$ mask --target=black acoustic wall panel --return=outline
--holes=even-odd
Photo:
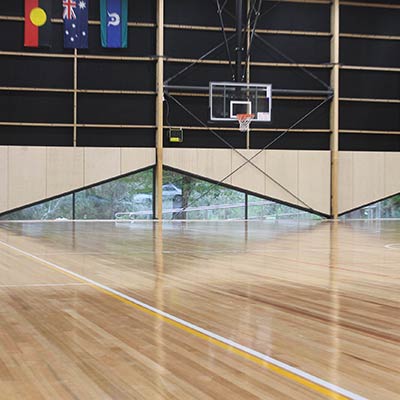
[[[330,68],[307,68],[307,72],[295,67],[286,67],[282,68],[274,67],[252,66],[250,74],[252,82],[261,83],[271,83],[273,88],[282,89],[326,90],[326,87],[320,81],[329,86],[330,82]],[[210,81],[231,81],[232,76],[231,71],[226,65],[197,64],[189,70],[185,72],[169,82],[172,85],[177,84],[191,86],[208,86]],[[165,67],[165,78],[167,81],[177,73],[185,68],[188,64],[172,62],[167,61]],[[318,80],[314,79],[311,75],[317,76]]]
[[[173,96],[172,99],[167,96],[165,108],[165,115],[164,124],[174,126],[203,126],[208,123],[209,118],[208,101],[208,97],[198,96],[194,97],[188,96]],[[252,127],[279,128],[288,128],[297,122],[307,113],[311,111],[322,102],[318,100],[309,101],[301,100],[273,100],[273,115],[272,122],[268,124],[253,123]],[[329,103],[326,103],[297,125],[295,126],[300,129],[329,129]],[[236,122],[227,122],[226,124],[236,127]]]
[[[143,57],[154,56],[156,52],[156,33],[155,28],[140,27],[129,27],[128,32],[128,47],[123,49],[114,49],[104,48],[101,46],[100,33],[100,25],[89,25],[89,45],[88,49],[79,50],[79,54],[86,54],[123,57],[124,56],[136,56]]]
[[[259,34],[270,47],[255,37],[250,60],[261,63],[303,63],[320,65],[305,70],[295,67],[252,65],[250,72],[251,82],[271,83],[275,89],[322,90],[330,86],[330,37],[325,35],[330,32],[330,4],[295,2],[263,1],[257,28],[268,31]],[[127,49],[103,49],[100,45],[99,0],[90,0],[89,17],[91,21],[89,32],[90,47],[86,50],[78,50],[78,61],[78,89],[104,91],[111,90],[156,91],[156,0],[129,0],[129,23],[150,23],[150,26],[129,26],[129,45]],[[24,21],[0,20],[0,51],[15,51],[16,55],[0,55],[0,87],[73,89],[73,50],[63,50],[63,24],[59,21],[53,23],[52,49],[33,49],[23,47]],[[190,62],[173,62],[167,57],[195,59],[223,41],[215,0],[165,0],[165,80],[188,66]],[[78,93],[78,123],[120,125],[155,124],[155,96],[94,93]],[[0,121],[20,122],[73,123],[73,93],[4,91],[0,93]],[[400,99],[400,74],[395,71],[349,70],[342,68],[340,72],[340,98],[359,97],[386,99]],[[355,130],[389,130],[400,131],[399,103],[351,102],[341,101],[340,128]],[[400,36],[400,10],[375,7],[355,7],[341,5],[341,32]],[[341,65],[400,67],[400,50],[398,41],[348,38],[341,36]],[[84,128],[78,127],[78,144],[88,146],[154,146],[154,129]],[[71,145],[72,140],[72,128],[1,127],[0,138],[3,144]],[[208,86],[210,81],[231,81],[233,72],[227,63],[215,64],[198,64],[168,83],[177,85]],[[269,128],[286,128],[315,106],[319,101],[289,100],[278,99],[274,95],[272,124],[264,125]],[[329,149],[329,134],[324,132],[289,133],[276,143],[274,148]],[[343,134],[340,147],[354,150],[372,148],[397,149],[400,136],[351,135]],[[185,132],[185,142],[180,146],[220,147],[225,145],[209,132],[199,130]],[[205,91],[199,96],[177,96],[183,103],[205,123],[209,119],[208,99]],[[329,130],[329,108],[328,103],[297,127],[316,130]],[[164,119],[174,125],[202,126],[169,99],[169,116]],[[24,13],[23,0],[0,2],[0,15],[22,17]],[[238,147],[245,147],[245,138],[237,132],[235,124],[220,125],[227,128],[222,132],[229,142]],[[223,12],[225,27],[234,28],[235,0],[219,0],[227,7]],[[253,132],[250,145],[255,148],[262,148],[277,132]],[[207,59],[225,62],[228,58],[224,44]],[[53,0],[53,18],[62,19],[62,0]],[[323,34],[282,34],[282,31],[323,32]],[[150,61],[134,61],[117,57],[150,57]],[[374,3],[381,2],[399,4],[393,0],[365,0]],[[235,44],[233,39],[229,46],[233,56]],[[213,27],[217,30],[202,29],[201,26]],[[172,27],[167,24],[183,25],[187,27]],[[27,53],[40,55],[35,58]],[[194,29],[187,25],[198,25]]]
[[[24,2],[22,1],[1,1],[0,4],[0,15],[13,16],[23,16],[24,12]]]
[[[80,89],[115,90],[128,90],[155,91],[156,86],[155,81],[155,62],[149,61],[103,60],[80,60],[78,66],[78,86]],[[92,73],[96,70],[96,74]]]
[[[23,92],[12,92],[0,91],[0,121],[15,122],[53,123],[73,123],[73,96],[69,93]],[[5,128],[1,127],[1,130]]]
[[[178,0],[165,0],[165,24],[191,25],[214,26],[219,26],[219,17],[217,13],[217,2],[214,0],[184,0],[186,1]],[[226,26],[234,26],[234,20],[233,16],[235,12],[235,0],[228,0],[223,14],[224,22]],[[220,0],[221,7],[225,2],[225,0]]]
[[[251,81],[262,83],[271,83],[273,88],[279,89],[316,90],[327,90],[326,86],[330,85],[330,68],[308,68],[304,70],[294,67],[286,67],[282,68],[274,67],[263,67],[255,66],[251,68]]]
[[[172,95],[172,98],[167,96],[165,104],[165,114],[164,123],[168,126],[203,126],[208,123],[209,119],[208,98],[204,96],[184,96]],[[277,128],[288,128],[300,120],[303,116],[311,111],[322,102],[319,100],[312,100],[308,101],[302,100],[277,100],[273,100],[273,117],[271,123],[253,123],[252,127]],[[295,126],[298,128],[303,129],[329,129],[329,103],[326,103],[308,117]],[[236,127],[236,122],[226,122],[226,124]],[[224,126],[224,123],[219,123],[214,126]],[[211,122],[210,127],[213,126]]]
[[[238,129],[230,130],[227,126],[227,130],[219,130],[214,133],[209,130],[184,130],[184,142],[179,144],[170,143],[168,139],[168,130],[164,130],[164,146],[168,147],[183,148],[194,148],[198,147],[207,148],[246,148],[246,138],[244,134],[238,131]]]
[[[129,125],[154,125],[155,117],[154,105],[155,103],[155,96],[147,95],[127,95],[105,94],[102,95],[81,93],[78,97],[79,110],[78,113],[78,122],[82,124],[106,124]]]
[[[330,146],[330,135],[326,133],[318,132],[307,133],[289,132],[283,135],[281,134],[285,131],[280,131],[276,132],[252,132],[250,138],[250,147],[253,149],[261,149],[265,148],[272,149],[287,149],[310,150],[329,150]],[[277,141],[276,139],[281,135],[282,135]]]
[[[400,9],[372,7],[355,7],[343,5],[340,8],[340,28],[341,32],[352,33],[359,33],[377,35],[400,35],[400,26],[399,22],[400,18]],[[392,2],[389,0],[382,2],[387,4]],[[391,3],[399,5],[398,0]],[[373,3],[379,3],[374,1],[373,1]]]
[[[77,146],[94,147],[155,147],[155,129],[131,129],[101,128],[90,128],[86,127],[77,129]]]
[[[51,48],[47,48],[45,49],[24,47],[24,21],[0,21],[0,50],[5,51],[36,53],[41,53],[52,54],[56,53],[61,54],[73,54],[73,49],[63,49],[63,25],[60,23],[53,23],[52,27]],[[48,58],[49,63],[51,63],[52,58]]]
[[[223,36],[221,32],[209,31],[199,31],[171,29],[166,29],[165,34],[165,53],[166,57],[185,58],[190,58],[195,59],[199,58],[217,46],[221,45],[218,49],[210,54],[206,59],[223,60],[228,60],[227,54],[225,48]],[[232,51],[235,44],[233,39],[231,42]]]
[[[166,95],[166,100],[164,103],[164,124],[167,126],[202,126],[207,123],[209,119],[208,102],[208,97],[204,96],[205,97],[180,96],[171,94],[172,98]],[[188,110],[186,112],[184,108]],[[178,104],[179,102],[182,106]]]
[[[315,37],[309,36],[282,35],[261,34],[254,39],[251,56],[252,61],[270,62],[291,63],[289,62],[316,64],[330,63],[330,37],[320,36]]]
[[[398,152],[400,151],[400,141],[398,135],[393,135],[371,134],[365,135],[346,133],[344,134],[340,134],[339,142],[340,146],[340,150],[345,151],[375,151]]]
[[[276,128],[288,128],[297,122],[321,103],[321,100],[296,100],[273,100],[273,114],[272,121],[269,127]],[[296,125],[296,128],[303,129],[329,129],[329,103],[325,104],[311,114],[300,123]],[[253,126],[257,126],[255,123]]]
[[[373,71],[340,70],[340,96],[344,97],[392,99],[400,99],[400,73],[393,72]]]
[[[63,127],[57,127],[14,126],[2,126],[0,129],[0,145],[13,145],[36,146],[73,146],[73,128]]]
[[[391,41],[363,39],[342,38],[340,42],[340,59],[343,64],[350,65],[374,66],[381,67],[398,67],[400,64],[400,41]],[[400,23],[400,14],[399,16],[399,25]]]
[[[64,93],[63,89],[72,90],[74,83],[74,67],[73,50],[63,48],[62,0],[54,0],[52,14],[53,19],[52,30],[52,48],[24,48],[24,21],[4,20],[0,21],[0,50],[17,53],[13,55],[2,55],[0,61],[0,85],[4,87],[61,89],[60,92],[30,91],[0,91],[0,121],[7,122],[44,123],[73,123],[73,93]],[[155,61],[111,60],[106,57],[150,57],[155,60],[155,42],[156,30],[154,25],[156,20],[156,1],[129,0],[129,22],[139,23],[151,23],[148,27],[129,26],[129,45],[127,49],[104,49],[100,47],[99,1],[91,0],[89,4],[89,50],[78,50],[78,90],[120,90],[155,91]],[[78,94],[77,112],[78,122],[110,125],[133,124],[154,125],[155,103],[155,96],[110,95],[100,93],[96,94]],[[0,140],[2,144],[46,145],[72,145],[73,129],[69,128],[23,126],[15,127],[1,126],[0,131]],[[129,135],[125,129],[114,129],[115,133],[107,139],[102,130],[98,130],[100,140],[95,138],[96,129],[86,131],[81,127],[83,141],[78,139],[78,143],[89,145],[154,146],[154,129],[143,129],[139,135]],[[1,2],[0,15],[9,15],[19,17],[24,16],[24,0],[13,2]],[[150,139],[144,139],[144,135],[150,135]],[[86,59],[81,57],[95,57],[95,59]],[[114,133],[106,128],[107,133]],[[58,57],[47,57],[54,54]]]
[[[188,66],[188,63],[174,62],[170,62],[166,61],[164,70],[165,80],[172,85],[180,84],[178,85],[197,86],[208,86],[210,81],[232,81],[232,74],[230,68],[225,65],[199,64],[195,65],[185,72],[181,73],[180,72]],[[179,73],[178,77],[171,79],[173,77]]]
[[[152,0],[128,0],[128,21],[141,22],[147,22],[156,23],[156,1]],[[100,10],[100,0],[89,0],[90,4],[89,11],[89,19],[94,20],[99,20]],[[58,7],[60,11],[63,7]],[[60,19],[61,17],[61,10],[60,13]]]
[[[0,85],[4,86],[48,88],[69,89],[73,89],[73,61],[72,59],[28,57],[5,56],[0,59],[1,64],[0,69]]]
[[[259,28],[263,29],[278,30],[300,30],[309,31],[330,32],[330,4],[303,3],[299,2],[264,1],[260,18],[259,19]]]
[[[349,102],[342,102],[340,105],[340,129],[357,130],[375,130],[384,131],[386,130],[399,131],[400,125],[400,108],[399,104],[393,104]],[[368,135],[364,138],[360,138],[359,140],[368,140]]]

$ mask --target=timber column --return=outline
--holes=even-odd
[[[163,113],[164,85],[164,0],[158,0],[157,3],[157,69],[156,80],[157,89],[156,104],[156,157],[155,180],[155,206],[155,219],[162,220],[162,197],[163,175]]]
[[[330,122],[331,136],[330,141],[331,163],[331,203],[330,212],[332,218],[337,219],[338,217],[338,174],[339,152],[339,28],[339,0],[333,0],[331,7],[331,32],[332,36],[331,41],[331,62],[332,66],[331,79],[331,86],[333,90],[333,95],[330,112]]]

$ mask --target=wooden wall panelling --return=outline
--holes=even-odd
[[[46,178],[47,184],[46,197],[52,197],[84,186],[84,171],[83,167],[84,163],[84,148],[77,148],[47,147],[47,159]]]
[[[284,189],[276,183],[267,178],[265,195],[269,197],[284,201],[294,205],[298,205],[298,200],[295,198],[298,197],[298,151],[286,150],[271,150],[266,152],[266,171],[270,176],[287,190]],[[287,191],[288,189],[292,194]]]
[[[298,151],[299,161],[298,165],[299,185],[299,198],[305,202],[309,206],[313,209],[328,215],[330,214],[330,156],[329,152],[313,151]],[[301,203],[298,205],[305,207]]]
[[[0,213],[8,208],[8,147],[0,147]]]
[[[8,147],[9,157],[9,162],[8,181],[9,179],[8,208],[11,209],[16,208],[46,198],[46,147],[17,147]]]
[[[249,162],[232,175],[231,180],[232,185],[246,190],[252,192],[263,194],[265,193],[266,181],[266,176]],[[250,161],[263,171],[265,171],[265,151],[263,151]],[[246,160],[236,152],[232,152],[232,172],[246,162]],[[258,150],[239,150],[239,152],[249,159],[259,152]]]

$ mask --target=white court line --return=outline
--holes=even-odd
[[[134,298],[91,279],[69,270],[54,263],[50,262],[0,240],[0,244],[42,263],[46,264],[62,272],[75,277],[103,290],[118,296],[166,318],[218,341],[232,347],[251,355],[266,362],[276,366],[320,386],[353,400],[368,400],[365,398],[308,373],[250,348],[242,345],[229,339],[202,328],[187,321],[142,302]]]
[[[87,284],[85,283],[67,283],[63,284],[16,284],[4,285],[0,285],[0,288],[4,288],[21,287],[60,287],[67,286],[87,286]]]
[[[192,250],[194,251],[186,250],[164,250],[159,253],[166,254],[204,254],[202,253],[211,254],[237,254],[258,253],[265,254],[279,252],[283,253],[286,252],[292,252],[292,249],[255,249],[233,250],[211,250],[206,249],[202,250]],[[51,252],[35,253],[39,256],[57,256],[76,255],[80,256],[85,255],[98,255],[119,256],[122,254],[118,251],[108,252],[100,252],[102,251],[94,252],[65,252],[60,250],[59,252]],[[136,251],[124,252],[123,255],[149,254],[153,254],[155,251],[138,250]],[[320,251],[318,250],[310,249],[310,251]]]
[[[134,224],[147,223],[145,224],[154,223],[171,223],[176,224],[180,223],[189,224],[193,222],[196,223],[200,222],[203,223],[236,223],[240,222],[259,223],[276,223],[276,220],[270,219],[225,219],[213,220],[193,219],[189,220],[151,219],[124,220],[114,219],[70,219],[54,220],[48,219],[50,220],[0,220],[0,224],[4,223],[66,223],[76,222],[83,223],[89,223],[93,222],[100,223],[109,223]],[[292,225],[299,224],[311,224],[330,222],[335,220],[302,220],[282,219],[281,222],[288,222]],[[400,220],[400,218],[386,219],[383,218],[378,221],[387,220]],[[346,221],[359,221],[349,219]],[[365,221],[364,219],[360,219],[360,221]]]
[[[400,250],[400,243],[390,243],[392,244],[387,244],[383,247],[390,249],[396,250]]]

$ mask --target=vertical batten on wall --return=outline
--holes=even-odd
[[[78,72],[78,68],[77,64],[78,60],[77,55],[77,49],[74,49],[74,87],[73,91],[74,95],[73,114],[73,146],[76,147],[77,145],[77,110],[78,112],[77,105],[77,91],[78,87],[77,86],[78,78],[77,76]]]
[[[330,119],[331,137],[330,141],[331,161],[331,215],[334,219],[338,219],[338,173],[339,151],[339,0],[333,0],[331,7],[331,31],[332,35],[331,44],[331,61],[332,65],[331,80],[331,86],[333,90],[333,95],[330,112]]]

